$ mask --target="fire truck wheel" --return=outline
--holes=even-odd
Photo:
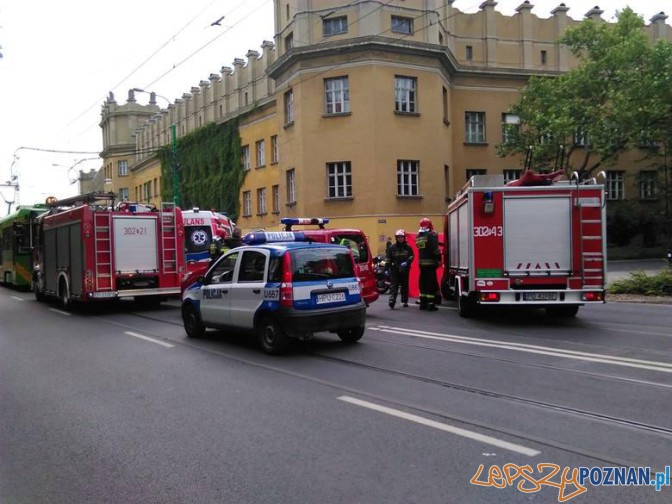
[[[465,318],[471,318],[474,314],[475,308],[473,298],[467,295],[459,295],[457,302],[457,308],[459,316]]]
[[[183,323],[188,337],[193,338],[199,338],[204,336],[206,328],[198,312],[194,306],[190,304],[186,304],[182,309]]]
[[[579,309],[579,305],[566,305],[564,306],[550,306],[546,307],[546,311],[548,316],[554,317],[565,318],[572,318],[576,316]]]
[[[289,345],[289,341],[283,330],[278,324],[272,316],[265,316],[257,325],[256,331],[259,344],[264,352],[268,354],[277,355],[283,353]]]
[[[353,343],[359,341],[362,337],[365,331],[365,327],[361,326],[337,331],[337,334],[342,341],[346,343]]]
[[[69,290],[67,284],[65,280],[61,279],[59,283],[59,303],[62,309],[68,311],[72,309],[72,301],[69,295]]]

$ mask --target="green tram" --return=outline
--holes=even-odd
[[[48,210],[46,205],[37,204],[32,206],[19,206],[16,211],[0,219],[0,283],[20,289],[30,289],[32,282],[33,248],[36,242],[37,234],[36,217]]]

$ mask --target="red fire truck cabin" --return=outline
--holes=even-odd
[[[83,303],[93,301],[133,297],[145,300],[161,300],[170,295],[179,295],[181,278],[185,273],[185,261],[182,249],[183,231],[181,212],[171,203],[162,203],[160,210],[146,205],[123,202],[114,207],[114,193],[95,192],[48,203],[51,209],[39,218],[39,242],[36,248],[33,281],[33,289],[39,301],[47,296],[58,297],[64,307],[69,307],[74,301]]]
[[[502,176],[473,176],[449,206],[444,222],[445,242],[442,293],[447,298],[457,298],[459,314],[464,317],[473,316],[479,307],[491,305],[544,307],[550,315],[570,317],[575,316],[580,306],[589,303],[603,303],[605,299],[606,257],[606,216],[604,187],[593,180],[581,184],[565,181],[533,186],[505,186]]]

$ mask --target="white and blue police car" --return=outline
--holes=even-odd
[[[342,341],[350,343],[360,340],[365,330],[366,307],[361,295],[361,283],[356,274],[354,261],[350,249],[344,246],[309,242],[301,232],[254,232],[244,236],[245,245],[228,251],[216,260],[206,273],[185,289],[182,298],[182,316],[187,336],[194,338],[203,336],[207,328],[230,328],[254,333],[262,349],[268,354],[279,354],[286,350],[291,339],[309,340],[315,332],[327,331],[336,333]]]

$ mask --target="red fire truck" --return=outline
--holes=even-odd
[[[185,260],[182,248],[183,232],[181,213],[172,203],[162,203],[160,209],[147,205],[124,202],[114,205],[115,193],[94,192],[60,200],[50,198],[47,202],[49,209],[38,218],[38,241],[35,251],[33,281],[33,289],[38,300],[56,296],[64,308],[69,308],[73,302],[87,302],[131,297],[144,301],[160,301],[171,295],[179,295],[181,278],[185,273]]]
[[[550,316],[575,317],[580,306],[589,303],[603,303],[605,299],[606,255],[606,219],[604,186],[592,179],[583,183],[564,181],[524,174],[519,181],[505,185],[502,176],[473,176],[449,206],[444,225],[446,246],[444,250],[444,271],[441,284],[443,297],[457,298],[459,316],[470,317],[483,306],[529,306],[544,307]]]

